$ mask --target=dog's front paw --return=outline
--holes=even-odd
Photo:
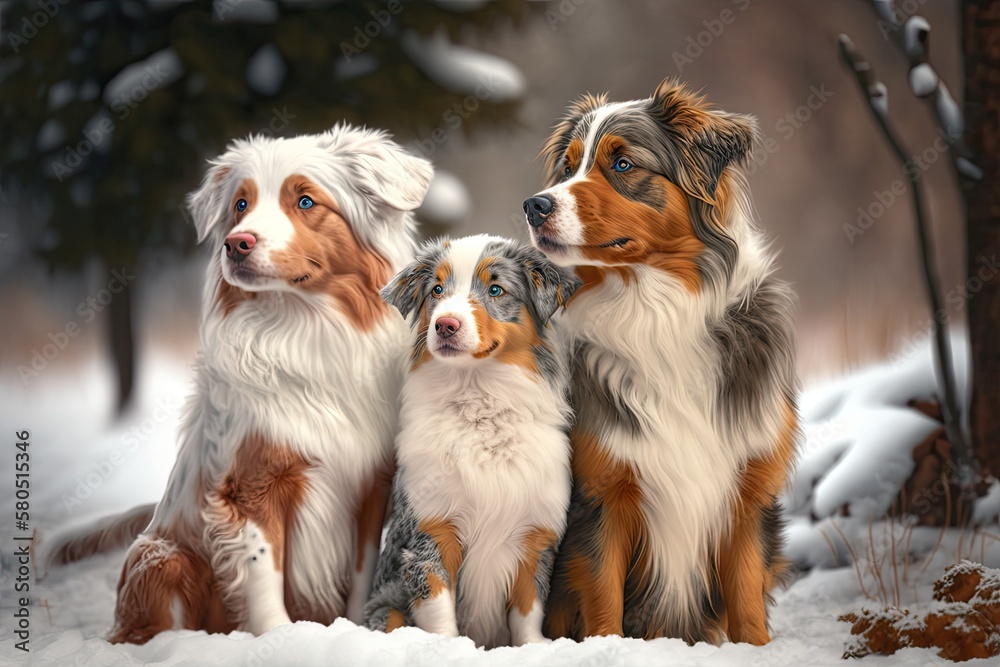
[[[243,536],[246,558],[245,598],[247,606],[247,621],[244,630],[259,636],[279,626],[292,623],[284,605],[284,582],[283,573],[275,567],[279,561],[280,553],[276,553],[274,547],[266,540],[262,530],[257,526],[249,523],[244,529]]]

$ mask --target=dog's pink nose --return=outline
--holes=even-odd
[[[226,251],[227,256],[231,259],[239,260],[251,253],[257,239],[251,233],[235,233],[226,237],[224,246]]]
[[[442,338],[449,338],[455,334],[461,327],[460,321],[454,318],[446,317],[437,318],[435,325],[435,330],[438,336]]]

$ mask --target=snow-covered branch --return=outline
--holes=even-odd
[[[971,495],[975,475],[974,458],[971,447],[962,430],[956,390],[955,372],[950,343],[947,338],[947,311],[943,308],[938,286],[940,282],[931,247],[929,228],[924,209],[922,184],[918,175],[904,169],[910,181],[925,287],[933,316],[932,323],[938,375],[941,380],[943,397],[941,403],[943,422],[958,466],[962,489]],[[906,164],[909,156],[892,124],[889,111],[887,87],[879,80],[868,61],[847,35],[841,35],[839,41],[841,56],[852,72],[881,130],[901,164]]]
[[[931,103],[938,124],[952,147],[951,160],[958,173],[973,180],[980,180],[983,172],[971,161],[971,154],[963,142],[964,118],[956,102],[930,62],[929,56],[931,24],[923,17],[916,14],[901,20],[893,0],[870,0],[885,36],[894,35],[893,40],[907,58],[909,65],[909,84],[914,95]]]

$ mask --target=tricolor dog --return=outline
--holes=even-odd
[[[554,554],[564,530],[570,494],[569,406],[567,400],[568,365],[563,346],[549,321],[580,284],[571,272],[556,267],[534,248],[490,236],[477,236],[428,244],[382,293],[387,301],[411,318],[415,340],[403,389],[392,518],[377,572],[373,597],[366,609],[366,624],[373,629],[390,630],[407,624],[447,636],[466,635],[485,648],[542,640],[542,621]]]
[[[574,487],[569,523],[555,568],[547,619],[550,636],[621,635],[644,638],[665,636],[694,641],[768,643],[766,604],[769,592],[783,571],[778,496],[784,486],[798,438],[791,290],[774,276],[774,259],[753,219],[748,187],[740,170],[758,134],[754,118],[718,111],[674,81],[666,80],[647,99],[618,103],[587,95],[572,105],[544,147],[549,188],[523,202],[533,244],[557,264],[574,268],[584,284],[567,305],[562,322],[576,339],[571,384],[576,419],[572,435]]]
[[[49,546],[55,562],[78,558],[148,526],[129,548],[121,575],[111,641],[143,643],[162,630],[180,628],[261,633],[299,618],[327,624],[344,615],[360,623],[374,573],[392,471],[398,400],[408,349],[406,322],[378,294],[383,285],[413,258],[415,227],[411,212],[421,203],[433,174],[429,163],[406,153],[383,133],[342,124],[322,134],[285,139],[257,137],[236,141],[210,167],[202,184],[188,199],[200,240],[213,250],[207,274],[195,389],[183,416],[180,449],[165,492],[150,520],[151,508],[141,508]]]

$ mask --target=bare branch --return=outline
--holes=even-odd
[[[942,414],[948,439],[955,454],[963,496],[972,498],[975,478],[975,460],[971,447],[962,430],[955,383],[955,375],[950,343],[947,337],[947,313],[938,290],[940,282],[931,247],[928,222],[925,215],[923,187],[918,174],[903,168],[910,183],[926,292],[933,316],[932,321],[936,355],[937,374],[943,389]],[[865,57],[860,53],[847,35],[840,35],[839,42],[842,58],[853,74],[883,134],[902,165],[908,162],[910,153],[905,150],[891,122],[888,112],[888,96],[885,85],[879,80]]]

